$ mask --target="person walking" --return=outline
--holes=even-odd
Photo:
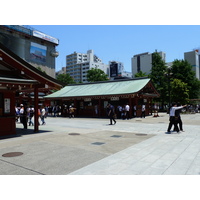
[[[125,106],[126,119],[129,120],[130,118],[130,107],[127,103]]]
[[[33,106],[30,106],[28,110],[28,114],[29,122],[28,121],[30,127],[32,125],[33,127],[34,123],[33,124],[32,119],[34,115],[34,110]]]
[[[117,110],[117,118],[120,119],[121,119],[122,115],[122,106],[120,105],[118,105]]]
[[[110,124],[108,125],[113,125],[112,122],[113,120],[114,124],[116,124],[115,115],[115,113],[114,106],[110,104],[108,104],[107,108],[108,106],[108,116],[110,119]]]
[[[69,118],[74,118],[74,116],[76,108],[73,107],[73,105],[70,105],[69,108]]]
[[[171,132],[172,125],[174,125],[174,130],[178,132],[176,133],[179,133],[179,129],[177,125],[177,121],[175,117],[175,111],[184,108],[182,107],[186,107],[186,105],[177,107],[177,104],[176,103],[172,103],[172,107],[170,108],[169,119],[169,123],[167,131],[167,134],[170,134]]]
[[[15,105],[15,113],[16,119],[15,117],[16,121],[17,123],[18,121],[18,120],[20,117],[20,107],[16,107]]]
[[[179,131],[185,132],[183,130],[183,125],[182,120],[180,115],[181,111],[181,109],[177,109],[179,110],[175,110],[175,119],[177,123],[178,129],[179,127]],[[179,103],[177,103],[177,107],[181,106],[181,104]],[[175,128],[174,126],[174,131],[176,131]]]
[[[57,117],[57,106],[55,104],[52,109],[53,115],[53,117]]]
[[[133,107],[133,116],[134,118],[137,117],[137,106],[135,104]]]
[[[46,123],[44,119],[46,114],[46,111],[43,105],[41,110],[41,114],[40,118],[41,116],[42,125],[45,125]]]
[[[145,119],[145,113],[146,107],[145,109],[145,104],[143,104],[142,107],[141,112],[142,110],[141,114],[141,118],[144,117]]]
[[[65,117],[67,117],[68,109],[67,105],[63,104],[63,110],[62,110],[64,118]]]
[[[95,116],[96,117],[98,117],[99,113],[99,108],[97,104],[94,106]]]
[[[121,115],[121,117],[124,121],[126,118],[126,116],[125,105],[123,105]]]
[[[27,130],[27,110],[22,103],[20,106],[20,121],[23,125],[25,130],[26,128]]]

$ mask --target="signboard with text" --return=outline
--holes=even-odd
[[[33,31],[33,36],[43,39],[56,44],[59,44],[59,40],[53,37],[38,31]]]

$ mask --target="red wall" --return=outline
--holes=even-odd
[[[15,92],[13,91],[4,90],[0,90],[0,94],[1,92],[3,95],[3,102],[0,102],[3,104],[3,108],[1,113],[0,114],[0,136],[3,136],[16,134],[15,114]],[[10,100],[10,113],[5,113],[4,100],[5,98],[9,98]]]

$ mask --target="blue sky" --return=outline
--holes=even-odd
[[[200,47],[199,4],[199,0],[190,0],[189,2],[177,0],[170,0],[166,1],[152,0],[135,1],[131,0],[118,1],[110,0],[103,0],[99,1],[87,0],[67,1],[69,2],[58,0],[53,3],[48,3],[44,1],[35,0],[33,4],[26,6],[26,1],[22,0],[12,2],[12,6],[10,6],[10,1],[2,1],[2,7],[9,7],[9,11],[14,17],[7,18],[8,10],[4,9],[0,12],[1,22],[3,24],[29,25],[44,33],[59,39],[59,44],[57,48],[60,55],[56,59],[56,70],[59,70],[66,65],[65,56],[76,51],[82,53],[86,53],[88,49],[93,49],[95,54],[107,65],[110,60],[123,61],[126,71],[131,71],[131,57],[136,54],[147,52],[162,51],[166,52],[166,61],[170,62],[176,59],[184,59],[184,53]],[[20,6],[23,5],[23,10]]]
[[[59,39],[59,44],[57,47],[57,51],[59,51],[59,55],[56,59],[56,72],[66,65],[65,57],[75,51],[81,53],[86,53],[88,49],[93,49],[95,54],[106,64],[112,60],[123,62],[126,71],[131,71],[131,59],[133,55],[146,52],[163,51],[166,53],[166,61],[171,62],[177,59],[184,59],[184,52],[192,51],[195,48],[200,48],[200,25],[29,25],[32,27],[42,32]]]

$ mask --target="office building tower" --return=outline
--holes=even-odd
[[[193,50],[195,51],[185,52],[184,55],[184,60],[188,61],[189,64],[192,65],[192,68],[195,73],[196,78],[199,79],[200,79],[200,72],[199,65],[200,67],[199,60],[199,55],[198,50]]]
[[[150,74],[152,66],[152,53],[146,52],[144,53],[138,54],[133,56],[131,60],[132,62],[132,73],[134,78],[135,76],[135,74],[141,71],[144,73],[146,73],[146,75]],[[166,56],[165,52],[158,52],[158,53],[161,57],[163,60],[164,62],[166,58]]]
[[[109,61],[110,73],[110,80],[118,79],[123,78],[132,78],[132,73],[130,72],[124,71],[124,64],[121,62],[113,61]]]
[[[101,69],[105,73],[108,75],[109,75],[108,69],[108,65],[102,63],[101,59],[95,55],[93,50],[88,50],[86,54],[82,53],[79,53],[75,52],[66,56],[66,73],[70,74],[70,75],[74,80],[74,81],[78,83],[80,82],[85,83],[89,82],[87,80],[87,71],[93,68]]]
[[[59,43],[58,39],[43,33],[28,26],[14,25],[1,25],[0,28],[0,42],[10,50],[14,52],[15,54],[29,63],[47,74],[52,77],[55,78],[55,58],[60,54],[56,51],[56,47]]]

